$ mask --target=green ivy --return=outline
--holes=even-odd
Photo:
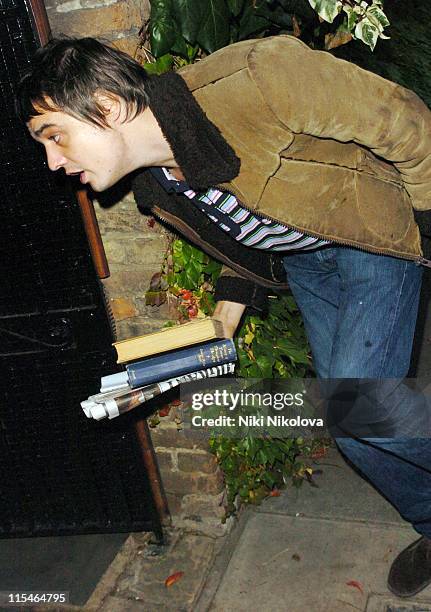
[[[288,480],[295,486],[299,486],[304,479],[311,480],[313,471],[311,467],[303,460],[298,459],[306,455],[310,456],[317,446],[322,447],[322,442],[313,441],[308,444],[302,439],[257,438],[250,436],[240,439],[219,436],[210,438],[210,449],[215,455],[224,475],[227,492],[226,512],[225,519],[236,512],[237,508],[241,503],[248,504],[258,504],[266,497],[279,494],[279,490],[284,487]]]
[[[353,38],[358,38],[373,50],[378,38],[387,38],[383,33],[389,22],[383,10],[382,0],[151,0],[151,8],[148,35],[152,54],[158,59],[169,54],[189,59],[190,49],[200,49],[205,53],[211,53],[231,43],[253,37],[259,37],[277,34],[289,34],[299,37],[312,46],[329,49],[347,42]]]
[[[305,334],[302,319],[292,295],[287,293],[270,298],[268,313],[264,319],[257,316],[250,315],[246,317],[237,337],[239,365],[237,373],[240,377],[263,378],[301,378],[312,374],[309,346]]]

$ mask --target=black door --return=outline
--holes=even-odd
[[[94,269],[76,197],[67,182],[47,169],[42,148],[31,140],[14,115],[14,89],[39,43],[31,11],[23,0],[0,0],[0,368],[0,537],[148,530],[160,531],[160,526],[135,430],[137,415],[131,414],[112,421],[100,422],[87,420],[79,402],[98,390],[100,376],[116,371],[111,329],[98,279]]]

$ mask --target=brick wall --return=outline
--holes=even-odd
[[[168,310],[166,306],[157,307],[145,305],[145,295],[152,275],[161,269],[167,246],[167,233],[157,224],[149,223],[150,217],[141,214],[138,210],[131,193],[113,206],[106,208],[95,202],[96,213],[110,269],[110,277],[103,281],[116,322],[118,338],[122,339],[132,336],[156,331],[161,328],[168,318]]]
[[[148,223],[149,218],[139,213],[130,192],[113,205],[103,206],[95,201],[95,208],[109,264],[111,275],[104,284],[116,322],[119,339],[158,330],[169,317],[168,307],[153,307],[145,305],[145,293],[152,275],[160,270],[167,247],[167,233],[157,223],[153,225]],[[174,524],[216,535],[224,533],[226,526],[221,524],[220,519],[224,513],[223,506],[224,489],[220,472],[205,440],[195,440],[191,432],[178,431],[172,416],[162,417],[160,424],[152,430],[152,436],[167,497]],[[50,0],[46,0],[46,6],[53,36],[93,36],[110,41],[118,48],[134,56],[138,43],[138,31],[149,14],[149,0]]]
[[[81,37],[99,37],[112,42],[119,48],[133,56],[138,42],[138,33],[143,23],[147,20],[149,13],[149,0],[46,0],[45,4],[52,31],[55,36],[63,35]]]
[[[224,507],[225,493],[222,474],[217,465],[214,455],[208,451],[208,443],[206,439],[202,439],[197,431],[189,429],[178,429],[175,420],[175,412],[173,409],[151,432],[153,443],[157,454],[160,471],[169,506],[174,520],[175,525],[206,533],[215,536],[223,535],[231,523],[222,524],[221,519],[225,513]]]

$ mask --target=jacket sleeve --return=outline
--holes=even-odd
[[[255,311],[262,313],[267,311],[267,300],[269,289],[257,284],[252,281],[241,276],[235,271],[223,264],[221,272],[216,284],[215,291],[215,297],[216,301],[228,301],[243,304]]]
[[[423,211],[431,208],[431,112],[421,99],[413,92],[351,63],[336,58],[325,51],[314,51],[300,41],[286,36],[276,36],[257,43],[248,55],[249,68],[266,104],[270,107],[276,118],[295,133],[300,133],[347,142],[352,141],[369,149],[375,154],[392,163],[400,173],[414,209]]]

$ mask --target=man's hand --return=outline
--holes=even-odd
[[[239,303],[227,301],[218,301],[212,317],[214,317],[221,320],[226,331],[227,337],[232,338],[237,328],[246,307],[245,305]]]

